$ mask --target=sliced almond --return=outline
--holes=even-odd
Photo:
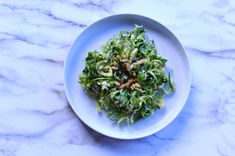
[[[114,62],[113,61],[112,66],[117,66],[117,64],[118,63]]]
[[[138,61],[137,60],[137,64],[141,65],[145,63],[146,61],[146,59],[142,59]]]
[[[128,81],[130,84],[133,84],[137,81],[135,79],[131,79]]]
[[[118,55],[115,57],[119,60],[122,59],[120,55]]]
[[[130,63],[125,63],[125,69],[126,67],[127,71],[130,71],[131,67],[130,69],[131,65]]]
[[[141,86],[137,83],[133,84],[136,85],[134,86],[140,88]]]
[[[132,75],[134,77],[136,77],[136,72],[133,72]]]
[[[110,67],[114,70],[118,70],[118,67],[114,66]]]
[[[121,84],[121,83],[117,81],[113,82],[115,83],[115,85],[119,87]]]
[[[126,86],[127,85],[123,84],[118,88],[122,89],[126,87]]]

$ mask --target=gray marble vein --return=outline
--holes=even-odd
[[[53,156],[88,156],[92,155],[101,156],[185,156],[235,156],[235,0],[208,0],[202,1],[186,0],[128,0],[53,0],[49,1],[41,0],[32,1],[0,0],[0,156],[30,156],[34,155]],[[178,117],[169,125],[159,132],[145,138],[133,140],[123,140],[113,139],[102,135],[89,128],[80,121],[71,109],[65,96],[63,82],[63,63],[71,43],[87,26],[101,18],[118,13],[133,13],[148,16],[162,23],[175,33],[184,46],[189,59],[193,77],[191,91],[185,107]]]

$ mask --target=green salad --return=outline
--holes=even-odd
[[[79,81],[80,83],[89,95],[97,100],[97,110],[100,112],[105,109],[110,119],[119,124],[122,123],[135,123],[139,120],[147,117],[154,113],[156,109],[160,109],[164,107],[163,100],[164,96],[174,91],[174,86],[171,77],[170,72],[166,74],[165,68],[167,59],[159,56],[153,40],[148,40],[145,29],[141,26],[135,25],[134,29],[130,31],[123,31],[119,32],[118,36],[112,38],[106,43],[102,47],[100,51],[89,52],[85,60],[85,67],[79,77]]]

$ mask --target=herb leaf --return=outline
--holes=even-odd
[[[165,68],[167,60],[158,54],[153,40],[148,40],[146,36],[146,30],[141,26],[135,25],[134,29],[130,31],[121,31],[118,36],[110,39],[107,43],[103,45],[100,52],[96,51],[90,52],[85,60],[85,67],[79,77],[79,81],[80,83],[90,96],[94,97],[97,101],[97,111],[105,110],[110,118],[118,124],[125,123],[135,123],[139,120],[147,117],[154,113],[156,109],[160,109],[164,107],[163,99],[165,95],[172,93],[175,89],[173,81],[170,73],[166,74]]]

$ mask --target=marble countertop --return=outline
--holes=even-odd
[[[53,0],[49,1],[41,0],[26,0],[22,1],[12,0],[0,0],[0,156],[62,156],[66,155],[73,156],[127,156],[131,155],[140,156],[235,156],[235,0],[206,0],[202,2],[193,0],[128,0]],[[69,47],[75,37],[90,24],[101,18],[118,13],[134,13],[143,15],[153,18],[165,25],[175,33],[185,47],[190,63],[193,77],[190,95],[182,112],[171,124],[159,132],[145,138],[134,140],[117,140],[102,135],[85,126],[76,116],[70,108],[64,93],[63,80],[63,63]]]

